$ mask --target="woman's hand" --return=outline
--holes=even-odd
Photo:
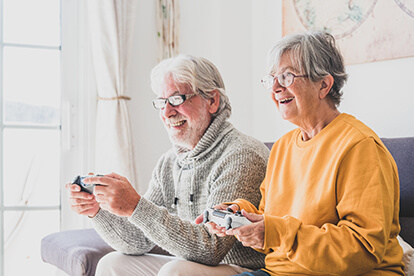
[[[225,227],[222,227],[213,222],[207,222],[205,225],[210,233],[221,237],[227,236]],[[215,209],[223,210],[227,210],[232,209],[233,213],[239,210],[239,206],[235,204],[231,205],[224,204],[220,204],[213,207]],[[202,213],[201,215],[196,218],[195,223],[197,224],[201,224],[204,218]]]
[[[224,232],[227,235],[235,235],[236,237],[244,246],[259,249],[264,249],[264,236],[265,230],[264,219],[263,215],[253,214],[255,213],[249,213],[242,209],[242,215],[252,222],[252,224],[244,226],[234,229],[230,229]]]

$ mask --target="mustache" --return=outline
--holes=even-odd
[[[187,119],[181,116],[179,117],[172,118],[170,119],[166,119],[165,122],[167,124],[175,124],[181,121],[187,120]]]

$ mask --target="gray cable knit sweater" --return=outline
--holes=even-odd
[[[192,152],[176,147],[165,153],[160,159],[153,173],[149,188],[138,204],[132,216],[128,218],[119,217],[101,209],[92,220],[95,228],[108,244],[117,250],[126,254],[138,255],[149,252],[156,244],[174,255],[185,259],[209,265],[216,265],[223,262],[253,269],[264,267],[264,255],[250,248],[244,246],[232,236],[222,238],[210,234],[204,226],[194,224],[194,219],[207,208],[223,202],[233,201],[238,198],[243,198],[258,206],[260,199],[260,185],[265,175],[266,165],[269,152],[262,142],[245,135],[234,128],[227,120],[229,113],[225,111],[216,117]]]

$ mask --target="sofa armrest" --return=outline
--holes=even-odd
[[[79,230],[64,231],[51,234],[43,238],[41,242],[41,256],[43,261],[55,266],[72,276],[95,275],[96,266],[100,258],[112,251],[115,250],[104,242],[104,241],[94,229],[83,229]]]
[[[72,276],[94,276],[97,264],[103,256],[115,250],[105,242],[94,229],[83,229],[81,230],[76,230],[64,231],[51,234],[43,238],[41,242],[41,256],[43,261],[53,265]],[[167,251],[157,246],[155,246],[149,253],[153,254],[170,255]]]

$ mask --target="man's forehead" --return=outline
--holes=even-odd
[[[175,82],[172,78],[170,78],[164,82],[163,88],[161,92],[163,96],[169,96],[174,95],[187,94],[192,92],[189,86],[190,85]]]

